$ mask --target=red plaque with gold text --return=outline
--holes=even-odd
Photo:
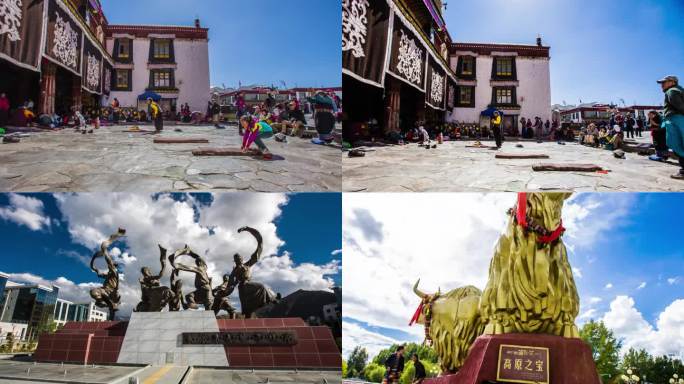
[[[497,367],[497,380],[516,383],[543,384],[549,384],[549,348],[502,344],[499,347],[499,353]]]

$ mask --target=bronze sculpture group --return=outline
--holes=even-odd
[[[510,216],[505,232],[500,236],[489,269],[489,278],[484,291],[472,286],[461,287],[445,293],[426,294],[418,289],[419,279],[414,286],[414,293],[421,298],[421,303],[411,322],[423,324],[425,328],[426,341],[432,345],[439,356],[443,372],[455,372],[462,366],[475,339],[482,334],[531,333],[546,334],[578,339],[579,334],[575,321],[579,311],[579,298],[562,236],[564,230],[561,218],[563,203],[571,195],[567,193],[520,193],[515,207],[509,212]]]
[[[141,276],[139,280],[141,288],[141,300],[135,308],[135,312],[158,312],[167,307],[169,311],[179,311],[183,309],[197,309],[202,305],[205,310],[212,310],[217,314],[223,310],[231,317],[236,316],[236,310],[231,304],[229,298],[237,286],[243,317],[250,318],[257,309],[276,301],[276,297],[271,290],[261,283],[251,281],[251,267],[257,263],[262,253],[262,237],[256,229],[249,227],[241,227],[237,233],[248,232],[257,240],[257,248],[246,263],[238,253],[234,255],[235,266],[232,272],[223,276],[223,282],[212,289],[212,279],[209,275],[207,264],[203,258],[190,249],[187,245],[168,256],[168,261],[172,268],[170,279],[170,287],[162,286],[160,281],[166,270],[167,250],[159,244],[161,270],[155,276],[148,267],[141,268]],[[117,266],[109,254],[108,249],[114,241],[125,235],[125,229],[120,229],[102,243],[99,251],[94,254],[91,260],[91,269],[97,273],[98,277],[105,279],[102,287],[93,289],[90,293],[97,306],[109,309],[110,319],[114,319],[120,300],[118,289],[119,276]],[[195,290],[183,296],[182,283],[180,276],[181,272],[193,273]],[[101,272],[93,266],[98,257],[104,257],[108,268],[106,272]],[[177,260],[184,257],[190,257],[194,262],[185,265]]]

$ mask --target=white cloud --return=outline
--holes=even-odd
[[[578,316],[578,320],[588,320],[593,319],[597,316],[595,315],[599,312],[597,310],[592,308],[593,309],[589,309]]]
[[[421,337],[424,330],[419,326],[408,327],[408,323],[420,301],[411,290],[417,278],[421,278],[421,289],[434,292],[441,286],[442,292],[471,284],[483,289],[486,284],[489,264],[495,244],[508,219],[507,210],[515,203],[516,194],[427,194],[360,194],[343,196],[343,248],[344,252],[343,295],[344,316],[370,325],[399,330]],[[375,229],[372,236],[367,235],[370,227]],[[364,212],[361,220],[358,212]]]
[[[623,351],[633,348],[644,348],[654,355],[664,355],[675,354],[680,358],[684,357],[684,299],[675,300],[659,314],[655,327],[648,323],[636,308],[634,299],[628,296],[618,296],[610,303],[610,310],[604,315],[603,320],[608,328],[614,331],[617,337],[623,338]]]
[[[95,282],[89,282],[77,284],[70,280],[64,277],[59,277],[53,281],[34,274],[28,273],[8,273],[10,281],[22,284],[41,285],[47,287],[57,286],[59,289],[59,298],[78,303],[84,303],[92,301],[89,295],[90,289],[101,286],[100,284]]]
[[[330,276],[339,272],[340,260],[332,260],[321,265],[307,263],[297,264],[289,254],[279,251],[284,242],[277,236],[275,220],[281,215],[281,206],[287,203],[287,196],[283,194],[262,194],[238,193],[213,195],[213,201],[200,203],[191,195],[185,195],[181,202],[167,195],[120,194],[109,193],[105,194],[55,194],[57,203],[73,241],[92,250],[98,249],[100,243],[120,226],[126,229],[126,236],[112,247],[111,253],[120,267],[124,279],[120,285],[122,300],[120,315],[127,316],[140,299],[138,280],[141,266],[149,266],[155,274],[160,268],[158,243],[171,252],[187,244],[207,261],[209,271],[215,285],[222,280],[223,274],[230,273],[234,265],[233,254],[240,253],[246,260],[255,249],[256,243],[253,237],[246,233],[238,233],[237,229],[243,226],[251,226],[260,231],[264,240],[262,258],[252,269],[253,280],[261,282],[285,296],[299,289],[317,290],[330,288],[334,283]],[[192,274],[182,273],[185,294],[193,289]],[[64,255],[78,258],[86,264],[90,263],[90,255]],[[231,298],[235,307],[240,308],[237,292]],[[162,285],[169,285],[169,272],[162,279]],[[95,265],[104,270],[103,260],[98,260]],[[100,285],[94,273],[92,279]]]
[[[589,299],[589,303],[592,304],[596,304],[602,301],[602,298],[598,297],[590,297]]]
[[[669,285],[673,285],[677,284],[680,280],[680,278],[678,277],[671,277],[673,278],[668,278],[667,281]]]
[[[583,194],[579,193],[572,196],[566,203],[563,210],[563,223],[567,230],[564,237],[567,245],[571,250],[578,248],[590,249],[600,242],[606,240],[605,233],[611,233],[628,223],[627,217],[632,209],[636,196],[632,194]]]
[[[44,214],[44,205],[41,200],[27,196],[13,193],[8,195],[9,201],[9,205],[0,208],[0,218],[21,225],[25,226],[34,231],[46,229],[50,228],[51,219]]]
[[[583,277],[581,269],[577,267],[572,267],[572,269],[574,276],[578,278],[582,278]]]
[[[637,290],[640,290],[646,287],[647,283],[645,282],[641,282],[637,288]]]
[[[613,288],[613,284],[611,283],[607,283],[604,288],[607,289],[611,289]]]
[[[377,355],[381,350],[389,347],[394,344],[400,344],[405,342],[388,337],[376,332],[370,331],[357,324],[346,321],[342,325],[343,339],[343,358],[346,360],[357,345],[367,349],[369,361]],[[407,340],[410,341],[417,341],[415,340]]]
[[[332,257],[333,256],[335,256],[339,254],[342,254],[342,249],[338,249],[331,252]]]

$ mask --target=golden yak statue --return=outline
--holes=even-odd
[[[429,295],[418,290],[418,280],[413,291],[422,299],[420,308],[413,320],[426,326],[426,340],[431,341],[445,372],[457,371],[462,365],[470,347],[477,337],[484,334],[525,333],[539,333],[574,338],[579,337],[578,329],[574,322],[579,312],[579,299],[567,253],[561,237],[563,230],[561,216],[563,203],[571,195],[567,193],[520,193],[516,207],[511,210],[506,230],[500,237],[490,264],[488,282],[483,293],[475,287],[469,286],[456,289],[444,294]]]

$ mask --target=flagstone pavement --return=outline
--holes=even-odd
[[[496,152],[490,149],[465,148],[474,141],[462,141],[446,142],[435,149],[426,149],[415,144],[403,146],[373,147],[362,158],[350,158],[345,155],[343,159],[343,192],[464,192],[531,191],[560,190],[573,191],[684,191],[684,182],[670,178],[678,169],[675,159],[666,163],[655,162],[635,153],[627,153],[625,160],[615,158],[611,151],[592,148],[574,143],[563,145],[554,142],[514,141],[505,141],[501,153],[549,154],[550,159],[495,159]],[[594,164],[610,171],[606,174],[577,172],[534,172],[531,166],[541,163],[574,163]],[[645,134],[637,143],[651,142],[650,134]],[[495,145],[490,141],[484,141],[484,145]],[[524,148],[517,148],[516,144],[522,144]]]
[[[238,134],[236,125],[219,130],[211,126],[178,126],[170,125],[159,136],[127,132],[128,126],[102,127],[93,134],[80,134],[71,129],[50,132],[30,133],[28,137],[22,137],[20,143],[0,144],[0,192],[27,192],[124,192],[207,191],[308,192],[341,191],[341,150],[332,147],[312,144],[309,139],[289,138],[287,143],[276,142],[273,138],[264,141],[275,157],[272,161],[249,157],[198,157],[192,155],[191,150],[201,147],[229,147],[239,149],[242,138]],[[154,144],[153,139],[158,137],[173,138],[209,138],[209,144]],[[153,129],[147,125],[141,129]],[[174,132],[178,128],[183,132]]]

